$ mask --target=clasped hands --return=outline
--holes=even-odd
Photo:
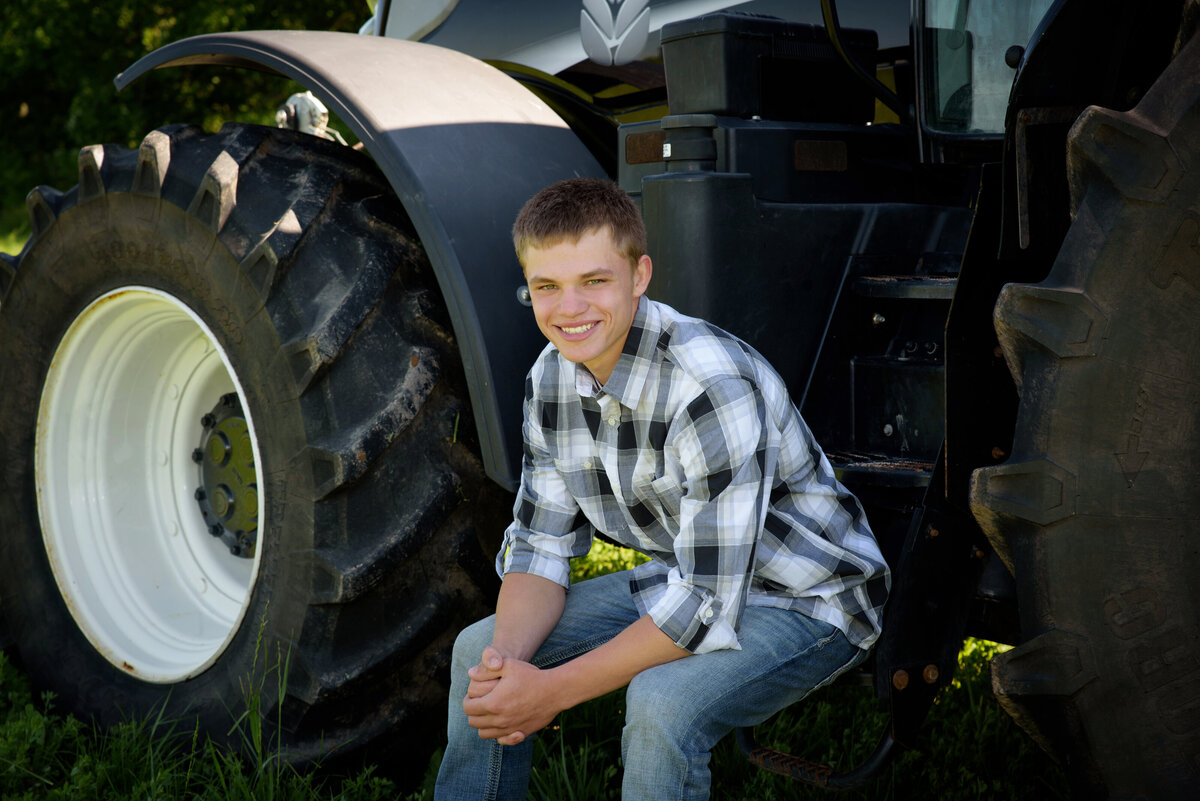
[[[509,656],[492,644],[484,649],[480,663],[468,670],[470,681],[463,705],[469,724],[476,729],[482,739],[495,739],[500,745],[518,745],[529,735],[547,726],[561,709],[556,708],[547,689],[547,673],[526,662]]]

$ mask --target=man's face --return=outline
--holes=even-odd
[[[601,384],[607,381],[622,351],[639,299],[648,286],[651,274],[651,260],[645,255],[633,267],[617,246],[606,225],[588,232],[575,243],[565,241],[545,248],[529,247],[524,254],[524,265],[535,317],[540,330],[569,361],[584,364]]]

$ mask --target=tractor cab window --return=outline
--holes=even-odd
[[[1005,54],[1013,45],[1025,47],[1053,0],[923,0],[924,122],[932,129],[953,133],[983,134],[1003,132],[1007,103],[1015,71],[1006,61]]]

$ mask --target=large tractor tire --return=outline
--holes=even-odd
[[[458,357],[432,271],[399,202],[370,160],[359,152],[301,134],[250,126],[227,126],[215,136],[182,125],[152,132],[137,151],[99,145],[80,152],[79,186],[64,195],[42,187],[29,195],[33,230],[0,308],[0,447],[4,468],[0,584],[6,633],[33,681],[55,693],[57,708],[108,723],[162,709],[168,718],[198,719],[204,731],[223,737],[250,699],[285,758],[327,763],[372,743],[422,763],[443,735],[449,648],[458,629],[488,612],[497,586],[486,543],[499,541],[507,500],[483,475]]]
[[[1001,702],[1020,724],[1061,760],[1080,798],[1194,799],[1200,784],[1200,78],[1200,37],[1193,37],[1134,110],[1123,113],[1092,107],[1072,127],[1067,151],[1073,210],[1073,225],[1045,282],[1004,287],[995,310],[996,329],[1021,396],[1012,456],[1007,463],[977,471],[972,482],[972,509],[1017,579],[1023,643],[993,661],[993,685]]]

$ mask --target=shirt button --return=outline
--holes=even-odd
[[[620,421],[618,417],[611,417],[608,421],[611,426],[618,426]]]
[[[714,614],[712,608],[706,610],[703,614],[704,619],[707,621],[711,620]]]
[[[592,461],[590,460],[584,460],[583,465],[584,469],[591,469],[592,465]]]

